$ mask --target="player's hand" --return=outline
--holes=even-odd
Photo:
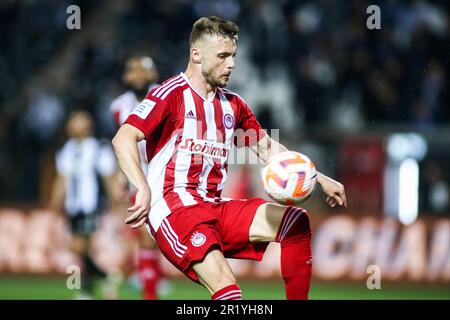
[[[347,201],[344,186],[340,183],[318,172],[318,182],[321,186],[323,191],[327,197],[326,200],[331,207],[335,207],[337,205],[347,207]]]
[[[127,209],[130,215],[125,221],[125,223],[131,225],[131,228],[134,229],[141,227],[145,222],[150,211],[151,195],[150,187],[146,186],[142,188],[138,188],[135,199],[135,204]]]

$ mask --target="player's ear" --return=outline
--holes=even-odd
[[[194,64],[200,64],[202,60],[201,53],[200,49],[197,47],[191,47],[191,58]]]

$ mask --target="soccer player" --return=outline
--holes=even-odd
[[[56,160],[57,176],[53,184],[50,207],[57,211],[65,211],[69,219],[70,229],[72,234],[70,248],[82,258],[82,270],[81,293],[80,298],[91,298],[93,291],[94,277],[99,276],[104,277],[105,273],[97,267],[90,255],[91,237],[97,228],[101,209],[99,201],[100,192],[99,177],[101,178],[103,185],[108,196],[112,196],[112,186],[114,182],[114,175],[117,170],[116,160],[110,144],[103,144],[93,136],[93,121],[89,113],[82,111],[75,111],[69,116],[66,129],[69,139],[57,153]]]
[[[285,285],[287,299],[308,299],[312,264],[310,219],[307,210],[298,207],[276,204],[260,198],[226,201],[220,197],[227,175],[227,156],[232,143],[247,145],[265,164],[271,157],[287,149],[270,138],[261,128],[253,113],[241,97],[225,88],[235,66],[236,44],[239,27],[232,22],[214,16],[201,18],[194,23],[190,36],[190,52],[188,65],[185,72],[169,79],[157,88],[153,89],[131,114],[113,139],[113,144],[120,166],[137,190],[135,204],[128,209],[130,215],[125,222],[136,229],[145,223],[160,249],[170,262],[192,280],[203,285],[210,293],[213,299],[242,299],[242,294],[226,258],[235,258],[261,260],[268,243],[275,241],[281,243],[281,270]],[[318,172],[318,180],[330,206],[347,206],[344,185]],[[147,146],[148,166],[147,179],[141,169],[137,143],[145,138]],[[233,133],[239,129],[250,132],[241,139],[233,140]]]
[[[123,78],[123,82],[130,89],[115,99],[112,103],[110,109],[117,127],[120,127],[130,114],[137,106],[151,89],[156,86],[156,82],[158,78],[158,72],[155,64],[152,58],[145,56],[140,57],[132,57],[126,63]],[[137,267],[143,291],[143,295],[144,299],[149,300],[157,299],[157,288],[162,274],[159,265],[159,254],[156,244],[148,234],[145,228],[142,227],[138,229],[137,237],[140,250],[138,257],[138,263]],[[147,163],[146,146],[145,141],[138,142],[139,156],[142,168],[145,174],[147,167]],[[134,202],[135,190],[130,190],[130,200]]]

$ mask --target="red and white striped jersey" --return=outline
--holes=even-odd
[[[265,134],[252,112],[246,104],[237,94],[225,89],[217,89],[215,95],[209,100],[204,98],[194,89],[185,75],[181,74],[171,78],[149,92],[144,100],[138,105],[125,122],[137,128],[144,133],[146,140],[146,149],[148,162],[147,179],[152,193],[150,222],[154,230],[158,229],[163,219],[179,207],[194,205],[203,201],[218,202],[227,177],[227,159],[232,146],[236,141],[233,136],[236,129],[253,132],[242,141],[247,146],[260,140]]]

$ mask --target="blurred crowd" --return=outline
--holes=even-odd
[[[384,124],[402,125],[414,130],[432,130],[450,122],[450,109],[448,105],[448,73],[449,23],[445,1],[404,1],[400,0],[372,1],[359,0],[349,1],[325,0],[314,1],[292,0],[203,0],[125,1],[8,0],[0,2],[0,24],[2,30],[0,60],[0,201],[36,201],[39,197],[39,184],[42,166],[48,165],[51,153],[61,142],[63,124],[71,110],[84,109],[92,114],[96,123],[96,136],[110,138],[115,131],[109,110],[109,103],[125,90],[121,83],[124,62],[128,57],[138,54],[150,54],[157,64],[162,80],[185,69],[188,53],[188,37],[193,21],[203,15],[218,15],[237,22],[241,29],[238,44],[237,68],[231,79],[231,88],[245,98],[257,115],[264,128],[281,128],[281,135],[294,144],[306,136],[309,129],[324,127],[355,133]],[[81,7],[81,30],[67,30],[66,25],[66,8],[73,3]],[[369,30],[365,24],[369,15],[366,10],[372,3],[381,7],[381,30]],[[54,74],[45,71],[54,69]]]

